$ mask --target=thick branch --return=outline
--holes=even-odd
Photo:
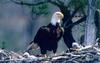
[[[72,27],[82,22],[86,21],[86,17],[88,16],[85,16],[83,17],[77,21],[73,23],[68,25],[69,26],[63,27],[66,28]]]
[[[79,7],[75,9],[71,16],[71,20],[73,16],[74,18],[74,16],[78,11],[81,7]]]
[[[85,16],[83,17],[79,20],[75,22],[74,22],[72,26],[76,25],[87,20],[86,19],[87,16]]]
[[[79,6],[78,8],[76,8],[67,20],[64,24],[65,27],[66,25],[70,20],[71,22],[71,20],[78,11],[80,8]]]

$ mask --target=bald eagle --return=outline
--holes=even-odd
[[[58,45],[58,42],[61,38],[64,32],[63,28],[61,26],[61,19],[64,17],[62,13],[60,12],[55,12],[52,17],[50,23],[46,26],[44,26],[40,27],[35,36],[34,40],[32,42],[36,43],[40,48],[41,52],[41,54],[45,55],[47,52],[48,51],[53,51],[54,55],[56,53]],[[31,44],[32,44],[32,43],[31,42]]]

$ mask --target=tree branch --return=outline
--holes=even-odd
[[[86,19],[87,16],[85,14],[85,16],[78,20],[79,21],[74,22],[72,26],[76,25],[87,20]]]
[[[59,7],[61,6],[57,3],[57,2],[49,0],[45,1],[43,1],[36,3],[29,3],[21,1],[17,1],[11,0],[13,2],[17,4],[30,6],[35,6],[40,5],[46,3],[50,3]]]
[[[49,0],[49,4],[50,3],[59,7],[60,9],[60,6],[57,2]]]
[[[64,5],[64,2],[63,2],[59,0],[57,0],[60,4]]]
[[[74,18],[74,16],[78,11],[81,7],[77,7],[79,8],[76,8],[74,12],[72,13],[71,18],[71,20],[73,16]]]
[[[73,13],[72,13],[68,19],[64,24],[65,27],[66,25],[70,20],[71,22],[71,20],[78,11],[80,8],[81,7],[79,7],[75,9]]]
[[[29,3],[21,1],[19,1],[9,0],[17,4],[30,6],[34,6],[42,4],[47,3],[50,1],[48,0],[49,1],[44,1],[36,3]]]
[[[68,25],[69,26],[64,27],[64,28],[68,29],[66,28],[72,27],[82,22],[86,21],[86,17],[88,17],[86,15],[77,21],[73,23]]]

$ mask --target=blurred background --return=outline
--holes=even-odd
[[[33,40],[36,33],[39,28],[40,27],[44,25],[48,25],[46,24],[50,23],[51,17],[54,12],[59,11],[61,10],[56,6],[51,4],[46,5],[48,4],[44,4],[41,6],[31,6],[23,5],[23,3],[18,4],[18,3],[15,2],[23,2],[21,1],[29,3],[40,2],[37,0],[14,0],[16,1],[10,0],[0,0],[0,48],[4,47],[5,49],[15,51],[24,51],[27,47],[29,43]],[[81,23],[76,25],[72,28],[72,32],[73,38],[74,38],[76,42],[80,42],[81,35],[82,36],[83,36],[85,32],[84,33],[85,29],[85,22],[83,22]],[[59,41],[58,53],[59,52],[66,51],[67,47],[64,43],[63,38]],[[76,13],[74,17],[72,19],[73,22],[77,21],[82,15],[83,17],[83,14],[79,12],[77,13]],[[71,0],[66,0],[65,3],[67,7],[68,2],[71,1],[75,3],[77,2],[78,4],[78,0],[75,0],[77,1]],[[74,6],[70,7],[70,8],[73,13],[73,7]],[[87,9],[85,7],[85,12],[83,13],[85,13]],[[59,1],[63,1],[65,0],[61,0]],[[43,0],[39,0],[41,1]],[[72,3],[71,5],[73,5]],[[79,0],[80,1],[82,0]],[[40,9],[37,9],[38,8]]]
[[[46,25],[50,22],[52,14],[56,11],[58,11],[60,10],[56,7],[52,5],[51,6],[50,10],[49,8],[49,13],[46,15],[34,15],[34,17],[31,16],[31,12],[29,7],[16,4],[8,0],[0,0],[0,48],[5,47],[5,49],[16,51],[22,51],[26,49],[30,41],[31,42],[33,40],[34,36],[39,28],[41,26]]]

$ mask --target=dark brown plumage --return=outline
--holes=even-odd
[[[63,19],[63,14],[61,12],[57,12],[53,14],[50,24],[49,24],[46,26],[44,26],[40,27],[36,34],[34,39],[33,42],[37,44],[40,48],[41,52],[41,54],[46,54],[47,52],[47,50],[52,51],[54,52],[52,53],[56,53],[58,45],[58,41],[60,40],[63,35],[64,31],[62,27],[60,26],[61,22],[62,17]],[[32,44],[32,43],[31,42],[31,44]],[[29,47],[29,49],[30,49],[30,48]]]
[[[46,54],[47,50],[52,51],[54,52],[52,53],[56,53],[58,45],[58,42],[62,36],[64,32],[63,33],[63,28],[58,25],[57,27],[57,25],[55,26],[51,24],[47,25],[49,26],[44,26],[40,27],[40,28],[37,33],[34,39],[34,43],[37,43],[40,48],[42,54]]]

